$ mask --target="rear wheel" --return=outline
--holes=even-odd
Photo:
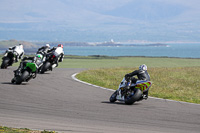
[[[1,67],[1,69],[6,69],[8,66],[8,64],[10,60],[8,57],[5,57],[2,62]]]
[[[110,102],[113,103],[118,99],[116,99],[117,93],[117,91],[116,91],[111,95],[110,100]]]
[[[48,70],[50,68],[51,64],[50,62],[46,62],[42,67],[40,73],[42,74]]]
[[[129,105],[130,105],[137,101],[141,98],[142,94],[142,91],[139,89],[135,89],[133,92],[128,95],[125,99],[125,103]]]

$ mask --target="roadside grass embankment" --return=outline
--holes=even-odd
[[[32,130],[25,128],[13,128],[2,126],[0,126],[0,133],[57,133],[54,131],[49,131],[43,130],[45,131]]]
[[[149,93],[149,96],[161,98],[174,100],[187,102],[196,103],[200,104],[200,77],[199,75],[200,71],[200,67],[176,67],[174,68],[149,68],[148,71],[151,77],[151,81],[153,82],[152,88],[151,86]],[[129,73],[138,68],[108,68],[104,69],[99,69],[83,71],[77,75],[77,78],[86,82],[90,83],[107,88],[114,89],[118,89],[119,84],[126,73]]]

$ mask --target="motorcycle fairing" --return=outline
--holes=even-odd
[[[26,63],[25,70],[28,66],[32,71],[33,72],[35,72],[37,68],[36,67],[35,63],[28,63],[30,62]]]
[[[132,82],[131,87],[135,86],[136,89],[139,89],[143,92],[147,91],[150,87],[151,87],[152,83],[151,81],[144,81],[140,80],[136,82],[136,84],[133,83]],[[117,93],[116,99],[120,101],[124,101],[125,97],[124,99],[124,96],[122,96],[121,92],[128,83],[125,79],[126,78],[123,78],[120,85],[119,86],[118,91],[118,95]]]
[[[138,81],[137,83],[136,81],[135,88],[138,89],[139,89],[144,92],[145,91],[147,90],[151,87],[152,83],[153,82],[147,81]]]

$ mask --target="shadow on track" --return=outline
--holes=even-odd
[[[100,103],[113,104],[120,105],[124,105],[126,106],[128,105],[123,102],[116,102],[112,103],[108,101],[103,101]],[[131,104],[134,105],[140,105],[140,103],[133,103],[135,104]],[[130,105],[129,105],[128,106],[132,106]]]
[[[28,85],[28,83],[15,84],[10,82],[1,82],[1,84],[2,84],[15,85]]]

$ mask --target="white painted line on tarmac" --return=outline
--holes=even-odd
[[[114,93],[115,90],[107,88],[106,88],[99,86],[88,83],[80,80],[75,77],[78,73],[76,73],[71,76],[73,80],[74,79],[76,81],[80,82],[81,83],[88,84],[86,85],[92,86],[98,88],[105,89],[103,90],[113,91]],[[196,105],[200,105],[200,104],[185,102],[172,100],[159,98],[154,97],[150,97],[149,95],[149,98],[155,99],[168,101],[182,103]]]
[[[91,86],[98,88],[104,89],[105,90],[114,91],[116,90],[106,88],[99,86],[88,83],[80,80],[75,77],[78,73],[73,74],[71,77],[73,77],[71,78],[77,81],[88,85]]]

